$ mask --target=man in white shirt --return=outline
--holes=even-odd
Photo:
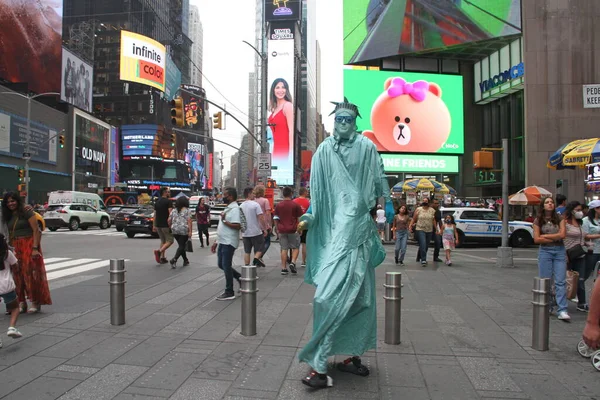
[[[211,248],[212,254],[218,252],[218,267],[224,271],[225,279],[225,291],[215,299],[222,301],[235,299],[235,293],[233,289],[233,280],[234,278],[240,283],[241,274],[232,267],[232,262],[234,253],[239,244],[239,232],[241,228],[241,223],[240,208],[237,202],[237,192],[235,188],[226,188],[223,193],[223,202],[228,205],[221,214],[217,230],[217,240],[213,244]]]
[[[245,188],[244,195],[246,200],[242,203],[241,207],[246,219],[246,230],[242,234],[244,249],[244,259],[245,265],[250,265],[250,254],[254,248],[254,256],[253,265],[265,267],[265,263],[261,260],[264,249],[266,231],[263,229],[264,223],[264,215],[261,207],[254,199],[253,188]]]

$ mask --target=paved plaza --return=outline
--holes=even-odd
[[[246,338],[240,334],[240,299],[230,302],[213,301],[223,288],[223,274],[215,267],[217,258],[206,251],[194,253],[191,266],[173,271],[162,271],[167,277],[148,285],[136,285],[140,269],[156,270],[164,267],[129,263],[125,326],[110,326],[107,275],[72,286],[56,285],[53,290],[56,306],[44,308],[44,314],[23,316],[19,322],[24,339],[12,340],[3,335],[4,348],[0,350],[0,397],[4,399],[119,400],[148,399],[346,399],[595,399],[600,395],[600,374],[575,351],[585,322],[585,314],[576,312],[574,303],[570,303],[571,324],[551,318],[551,351],[539,352],[531,349],[531,286],[537,271],[535,248],[515,252],[516,269],[497,269],[494,265],[495,249],[462,249],[456,253],[453,267],[431,263],[425,269],[414,262],[416,247],[409,246],[407,267],[393,266],[393,248],[389,245],[387,261],[377,269],[379,348],[363,356],[372,373],[365,378],[330,370],[335,387],[315,392],[300,383],[308,367],[297,362],[297,354],[311,334],[313,288],[303,283],[302,268],[297,276],[281,276],[275,258],[279,246],[274,243],[266,269],[259,269],[258,335]],[[402,271],[403,284],[401,345],[383,344],[384,313],[383,284],[386,271]],[[78,299],[93,288],[102,289],[102,295],[83,304]],[[238,249],[235,261],[240,266],[241,255]]]

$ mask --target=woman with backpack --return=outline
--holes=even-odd
[[[183,195],[176,200],[176,207],[172,210],[168,220],[169,226],[178,245],[178,248],[174,256],[170,261],[171,267],[175,270],[177,261],[179,257],[183,257],[183,266],[189,265],[189,261],[186,252],[186,245],[188,241],[192,236],[192,224],[191,213],[189,209],[189,199]]]

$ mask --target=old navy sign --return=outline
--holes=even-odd
[[[481,82],[479,85],[481,92],[482,93],[486,92],[514,79],[524,76],[524,63],[522,62],[514,66],[507,70],[498,74],[487,80]]]

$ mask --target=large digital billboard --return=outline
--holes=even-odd
[[[140,124],[138,125],[123,125],[121,128],[121,137],[122,159],[126,161],[129,160],[152,160],[156,161],[171,160],[184,161],[186,156],[187,149],[185,140],[183,140],[178,136],[177,140],[173,144],[171,134],[173,132],[165,130],[163,126],[148,124]]]
[[[97,191],[97,189],[109,186],[111,175],[111,159],[110,155],[111,147],[111,126],[106,123],[76,109],[74,109],[73,121],[75,141],[73,148],[74,171],[73,178],[73,189],[79,191]]]
[[[295,108],[294,99],[295,67],[294,44],[294,25],[291,23],[286,26],[272,24],[268,42],[268,76],[267,81],[269,89],[268,104],[268,130],[267,135],[272,156],[272,169],[271,177],[280,185],[294,185],[294,179]]]
[[[60,92],[61,57],[62,47],[62,24],[63,0],[46,0],[26,1],[0,0],[0,77],[14,83],[23,82],[28,84],[29,90],[36,93],[55,92]]]
[[[167,53],[166,69],[165,94],[167,101],[171,101],[176,96],[182,80],[182,76],[181,72],[177,67],[171,56]]]
[[[343,0],[344,12],[344,63],[349,64],[401,54],[436,49],[499,37],[521,33],[521,0],[377,0]]]
[[[344,74],[344,95],[351,102],[357,105],[363,117],[357,119],[358,129],[375,143],[380,152],[431,153],[464,154],[463,84],[462,77],[457,75],[450,75],[350,69],[345,69]]]
[[[206,95],[203,88],[193,85],[182,84],[180,88],[186,91],[180,91],[180,95],[183,100],[184,106],[185,124],[185,128],[192,129],[203,129],[205,117],[205,103],[203,99]]]
[[[61,100],[71,104],[90,113],[92,112],[93,78],[93,67],[79,58],[68,50],[63,47],[62,52],[61,94]]]
[[[120,80],[135,82],[154,87],[164,92],[166,76],[165,72],[166,66],[166,51],[165,46],[154,40],[148,37],[127,31],[121,31],[120,75]]]
[[[301,0],[264,0],[264,4],[265,20],[268,21],[294,20],[296,21],[300,19],[301,9]]]

